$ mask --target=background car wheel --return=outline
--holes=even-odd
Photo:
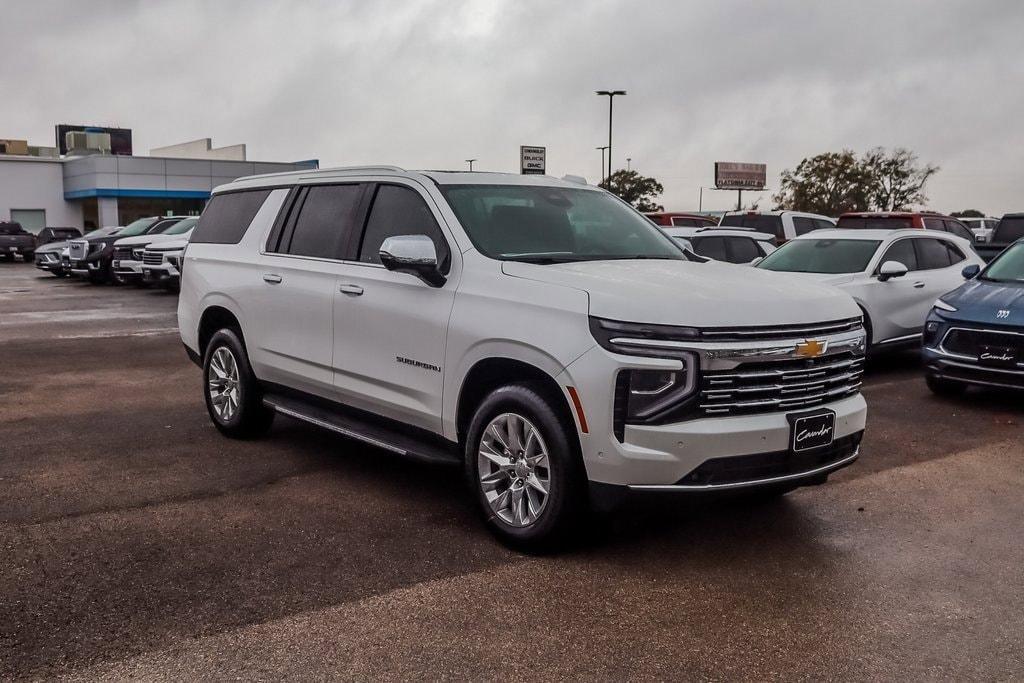
[[[34,262],[35,258],[34,252],[29,252],[24,254],[23,253],[23,258],[24,262],[29,263],[30,263]]]
[[[15,258],[14,254],[7,253],[2,255],[4,260],[10,262],[14,262]]]
[[[271,428],[275,412],[264,406],[258,381],[252,371],[242,341],[234,329],[224,328],[213,335],[205,350],[203,367],[204,397],[211,420],[220,432],[232,438],[248,438],[264,434]]]
[[[55,272],[53,273],[55,277],[62,278],[67,277],[67,273],[61,272]]]
[[[947,397],[958,396],[964,394],[967,388],[964,383],[937,377],[930,374],[926,376],[926,383],[929,389],[936,395]]]
[[[465,444],[465,459],[467,479],[474,492],[486,524],[505,543],[524,550],[547,550],[578,522],[585,503],[585,475],[573,432],[575,428],[540,390],[528,385],[508,385],[496,389],[482,403],[471,421]]]

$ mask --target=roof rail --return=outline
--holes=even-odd
[[[374,165],[370,166],[358,166],[344,167],[322,168],[313,168],[264,174],[256,174],[237,178],[235,182],[257,178],[303,175],[313,173],[347,171],[382,171],[405,172],[406,170],[400,167],[391,165]]]

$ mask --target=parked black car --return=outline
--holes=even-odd
[[[73,275],[86,277],[93,283],[105,283],[113,280],[112,264],[114,252],[114,243],[117,239],[162,232],[181,220],[182,217],[163,218],[159,217],[145,217],[137,220],[120,230],[115,236],[103,235],[92,237],[87,236],[79,239],[69,241],[69,268]]]
[[[65,242],[82,236],[82,232],[79,229],[71,227],[46,227],[36,235],[36,239],[37,253],[39,247],[55,242]]]
[[[1024,237],[1024,213],[1010,213],[1003,216],[994,229],[988,241],[975,244],[975,251],[986,261],[990,261],[1012,244]]]
[[[16,255],[21,255],[25,262],[33,262],[36,246],[36,237],[31,232],[25,231],[18,222],[0,222],[0,254],[6,261],[13,261]]]
[[[70,274],[70,263],[68,259],[62,259],[62,252],[68,249],[69,241],[53,241],[37,248],[35,254],[36,268],[48,272],[58,277],[64,277]],[[106,227],[87,233],[83,238],[88,239],[96,237],[113,237],[123,228],[117,227]],[[76,237],[82,236],[79,233]]]

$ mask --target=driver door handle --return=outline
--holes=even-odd
[[[364,291],[362,287],[358,285],[350,284],[344,284],[339,286],[339,291],[342,293],[351,295],[356,296],[362,295]]]
[[[913,284],[914,289],[915,288],[922,288],[926,285],[925,284],[924,282],[918,281]]]
[[[268,273],[263,275],[263,280],[268,283],[273,284],[278,284],[282,282],[282,278],[280,275]]]

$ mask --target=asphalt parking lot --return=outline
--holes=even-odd
[[[268,438],[248,443],[223,439],[207,421],[198,370],[187,360],[175,331],[175,297],[162,291],[98,286],[44,276],[29,265],[2,263],[0,275],[0,679],[69,677],[81,679],[332,678],[676,678],[1011,679],[1024,671],[1024,400],[1009,394],[973,392],[960,401],[935,398],[927,391],[912,353],[871,362],[865,384],[870,420],[860,460],[821,487],[801,490],[779,501],[652,502],[595,525],[562,556],[534,557],[515,554],[495,542],[478,523],[456,472],[401,460],[281,417]]]

